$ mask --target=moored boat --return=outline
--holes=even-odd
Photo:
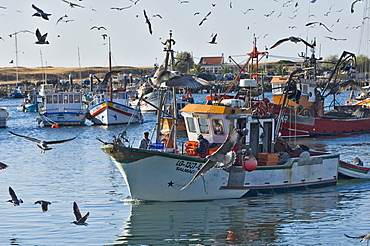
[[[349,163],[341,160],[339,164],[338,173],[339,171],[340,177],[349,178],[366,179],[370,179],[370,167],[366,166],[363,166],[363,165],[362,161],[359,161],[359,163]]]
[[[7,108],[5,107],[0,107],[0,128],[5,128],[6,126],[7,121],[9,114],[7,111]]]
[[[39,124],[42,122],[44,126],[52,126],[58,125],[62,126],[77,125],[84,125],[85,123],[86,115],[88,111],[86,107],[82,101],[82,97],[81,93],[75,92],[57,92],[46,94],[43,104],[42,108],[39,109],[39,115],[38,120]]]
[[[130,192],[132,199],[162,201],[208,200],[217,199],[238,198],[251,195],[335,185],[337,181],[339,156],[335,154],[299,150],[290,153],[288,159],[285,153],[274,153],[274,144],[278,143],[274,135],[274,119],[267,117],[262,118],[245,108],[239,108],[224,106],[188,104],[182,111],[187,129],[188,141],[178,146],[184,146],[180,152],[175,149],[141,149],[123,145],[121,140],[110,144],[106,144],[100,147],[113,161],[122,173]],[[186,188],[181,190],[203,166],[208,160],[195,155],[194,149],[197,144],[197,135],[201,134],[211,143],[216,146],[212,150],[217,150],[234,128],[247,129],[249,133],[241,142],[242,149],[236,149],[237,157],[232,166],[214,168]],[[247,156],[256,156],[259,166],[248,166]]]
[[[29,112],[38,112],[39,107],[42,102],[38,101],[37,99],[37,95],[35,94],[29,94],[24,100],[22,104],[18,107],[17,108],[18,111]]]

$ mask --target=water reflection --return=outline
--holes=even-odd
[[[300,231],[305,227],[314,229],[318,223],[330,224],[351,215],[342,214],[341,210],[355,208],[354,201],[362,196],[355,193],[341,193],[335,188],[326,189],[296,193],[266,196],[261,196],[244,199],[198,202],[164,202],[133,204],[130,214],[122,229],[122,235],[118,236],[114,244],[145,245],[156,245],[166,243],[212,245],[224,244],[267,245],[286,244],[291,246],[314,232]]]

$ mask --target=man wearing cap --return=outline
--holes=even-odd
[[[208,155],[209,155],[209,141],[202,136],[202,134],[199,134],[197,137],[198,142],[199,140],[198,147],[193,150],[196,152],[197,152],[199,157],[204,158]]]
[[[149,138],[149,132],[144,132],[143,135],[143,139],[140,141],[139,146],[140,149],[149,149],[150,143],[151,145],[151,140]]]

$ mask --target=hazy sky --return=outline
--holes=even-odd
[[[257,46],[260,51],[264,51],[266,47],[270,47],[278,40],[291,36],[298,36],[310,42],[316,37],[316,54],[325,57],[335,54],[339,55],[345,50],[356,54],[360,52],[367,55],[369,24],[368,13],[368,0],[357,2],[354,6],[355,13],[350,12],[352,0],[306,0],[302,1],[268,0],[190,0],[181,2],[177,0],[140,0],[135,3],[128,0],[94,0],[72,1],[85,8],[72,8],[61,0],[0,0],[0,35],[5,41],[0,40],[0,67],[15,66],[16,55],[15,38],[8,35],[25,29],[34,32],[39,27],[41,34],[48,33],[48,45],[35,45],[36,35],[29,33],[21,33],[17,34],[18,65],[26,67],[39,67],[47,65],[57,67],[79,67],[78,48],[79,48],[81,66],[108,66],[108,45],[101,35],[106,34],[110,36],[113,56],[112,65],[143,66],[152,66],[155,62],[162,63],[164,59],[163,45],[160,43],[167,38],[170,29],[176,42],[174,51],[191,51],[197,63],[202,56],[218,56],[222,54],[226,57],[231,56],[242,64],[247,58],[246,54],[252,50],[253,36],[257,36]],[[261,62],[270,62],[282,59],[300,60],[297,55],[306,49],[303,43],[286,42],[269,51],[269,57]],[[47,21],[39,17],[31,17],[36,11],[30,6],[34,4],[45,12],[52,14]],[[149,34],[143,13],[144,8],[151,19],[153,34]],[[317,25],[305,26],[308,22],[318,21],[324,23],[332,32],[327,31],[324,26]],[[212,34],[217,34],[217,44],[209,44]],[[211,10],[211,14],[203,24],[199,26],[200,20]],[[56,25],[57,20],[66,13],[68,22],[61,21]],[[94,26],[104,26],[107,30],[89,29]],[[330,41],[326,36],[347,40]],[[110,8],[132,6],[121,11]],[[152,17],[158,13],[161,17]],[[14,63],[10,64],[11,59]]]

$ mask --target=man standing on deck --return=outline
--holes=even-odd
[[[149,149],[151,142],[151,140],[149,138],[149,132],[144,132],[143,135],[143,139],[140,141],[139,146],[140,149]]]

